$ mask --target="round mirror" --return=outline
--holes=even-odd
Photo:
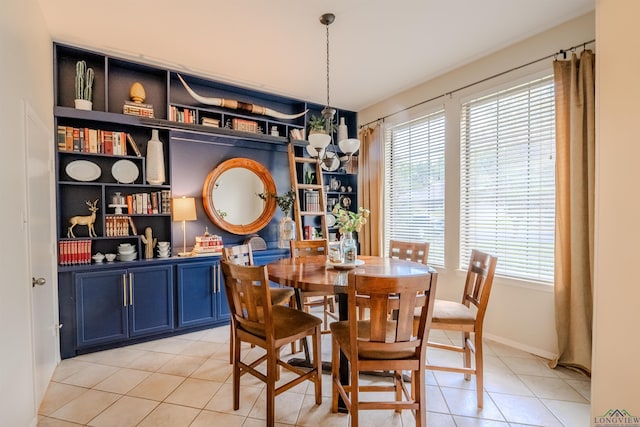
[[[270,197],[263,201],[257,194],[264,193],[276,193],[275,183],[268,170],[258,162],[245,158],[233,158],[222,163],[209,173],[205,180],[203,188],[203,201],[206,213],[215,225],[226,231],[240,235],[256,233],[267,225],[274,215],[276,206],[274,199]]]

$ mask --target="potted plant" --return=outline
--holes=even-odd
[[[336,131],[336,127],[334,123],[329,123],[329,129],[327,129],[327,124],[326,119],[322,116],[318,116],[312,115],[308,121],[309,130],[309,134],[319,133],[324,134],[328,134],[327,130],[332,133]]]
[[[92,89],[94,78],[94,73],[92,68],[87,68],[85,60],[81,60],[76,63],[75,90],[76,95],[75,102],[75,108],[85,110],[92,110]]]

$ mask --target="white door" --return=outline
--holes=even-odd
[[[37,405],[41,402],[59,358],[56,259],[56,243],[55,228],[52,218],[54,210],[53,163],[53,139],[52,132],[42,122],[28,104],[25,104],[25,119],[27,204],[27,248],[29,255],[29,266],[33,281],[24,285],[31,287],[31,306],[35,399]]]

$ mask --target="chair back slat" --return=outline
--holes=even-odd
[[[469,306],[472,304],[478,309],[476,317],[481,324],[484,314],[486,310],[491,289],[497,261],[497,257],[491,255],[477,250],[472,250],[466,277],[464,293],[462,297],[462,304]]]
[[[272,310],[268,275],[266,266],[248,266],[233,264],[227,261],[222,261],[221,265],[223,270],[225,287],[230,310],[235,321],[240,325],[250,328],[264,330],[265,336],[269,336],[268,332],[272,329],[271,320],[271,314]]]
[[[390,240],[389,255],[390,258],[397,258],[421,263],[427,266],[429,247],[429,243],[423,242],[413,242],[394,240]]]
[[[237,246],[227,247],[223,247],[223,259],[233,264],[244,265],[252,265],[254,264],[251,246],[247,244],[235,245]]]
[[[348,275],[349,311],[350,318],[355,319],[358,304],[364,304],[370,310],[370,315],[366,325],[370,328],[368,341],[356,335],[355,328],[351,328],[351,339],[353,348],[391,351],[423,350],[426,343],[424,336],[425,329],[429,326],[435,298],[435,288],[437,273],[427,273],[409,277],[390,277],[368,276],[354,271]],[[413,320],[416,306],[422,308],[421,323],[415,334]]]
[[[325,255],[325,257],[328,253],[328,243],[326,239],[319,239],[315,240],[290,240],[290,252],[291,258],[295,258],[308,256]]]

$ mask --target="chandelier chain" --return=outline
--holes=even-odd
[[[327,106],[330,106],[330,62],[329,49],[330,45],[329,40],[329,24],[326,24],[326,79],[327,85],[326,89],[327,93]]]

